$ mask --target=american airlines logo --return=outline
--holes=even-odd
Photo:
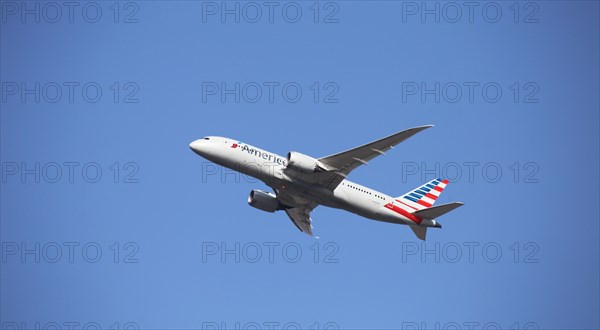
[[[287,160],[278,156],[265,151],[259,149],[253,148],[247,145],[241,145],[240,142],[232,144],[231,148],[237,149],[236,148],[240,147],[242,151],[249,153],[249,154],[263,159],[272,162],[285,166],[287,165]]]

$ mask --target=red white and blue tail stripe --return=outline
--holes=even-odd
[[[431,207],[435,202],[446,186],[449,183],[448,180],[443,180],[439,178],[432,180],[424,185],[413,190],[395,199],[405,205],[409,206],[415,210],[419,210]]]

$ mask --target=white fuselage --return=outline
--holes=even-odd
[[[194,142],[196,152],[205,158],[215,163],[256,178],[262,181],[275,190],[286,190],[308,200],[313,201],[321,205],[345,210],[373,220],[402,224],[413,225],[417,222],[410,209],[403,205],[390,196],[348,180],[344,180],[332,191],[324,187],[313,185],[302,179],[303,174],[286,169],[287,158],[231,139],[211,136]],[[417,223],[422,223],[420,218]],[[428,225],[424,223],[420,225]]]

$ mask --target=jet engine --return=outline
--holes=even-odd
[[[272,193],[259,190],[252,190],[249,195],[248,200],[249,205],[258,209],[268,212],[274,212],[283,208],[279,201],[276,197],[276,195]]]
[[[286,167],[302,172],[308,173],[312,173],[318,171],[324,171],[328,169],[317,160],[311,157],[297,152],[292,151],[287,154],[287,158],[288,162]]]

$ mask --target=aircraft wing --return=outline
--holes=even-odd
[[[339,153],[318,159],[321,162],[336,170],[327,171],[319,176],[320,180],[319,184],[323,185],[332,190],[353,170],[359,166],[367,163],[372,159],[383,154],[395,146],[419,132],[428,128],[433,127],[433,125],[426,125],[405,130],[361,146]]]
[[[310,217],[310,212],[319,205],[318,204],[289,193],[283,190],[277,190],[277,196],[281,203],[289,207],[285,209],[285,211],[290,219],[299,230],[311,236],[314,236],[312,229],[312,220]]]
[[[285,211],[291,220],[296,226],[299,230],[311,236],[314,236],[312,229],[313,227],[311,223],[312,221],[310,217],[310,209],[302,207],[298,207],[294,208],[286,209]]]

